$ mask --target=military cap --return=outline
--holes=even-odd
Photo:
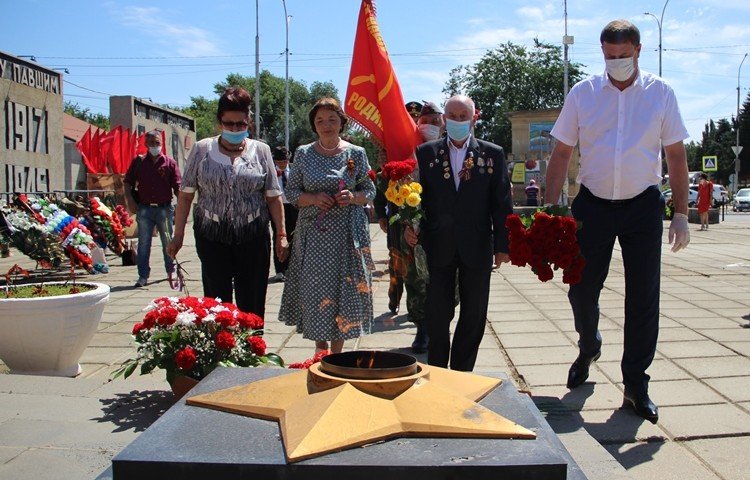
[[[420,116],[423,116],[433,114],[441,114],[443,113],[439,107],[435,103],[427,101],[425,101],[421,109]]]
[[[421,116],[421,112],[424,106],[420,103],[415,101],[407,102],[405,106],[407,111],[412,118],[416,120]]]

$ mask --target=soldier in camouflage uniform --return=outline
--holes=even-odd
[[[389,287],[389,308],[393,314],[397,313],[403,289],[406,289],[408,319],[417,325],[417,333],[411,348],[414,353],[423,353],[427,351],[428,341],[427,330],[425,324],[425,304],[428,279],[418,274],[414,257],[414,251],[405,241],[401,224],[397,222],[389,225],[389,218],[399,210],[397,206],[387,201],[383,192],[388,188],[388,182],[379,175],[377,185],[377,193],[374,201],[375,211],[381,228],[388,236],[390,282]],[[441,136],[443,131],[442,113],[436,105],[427,101],[423,105],[416,102],[406,103],[406,110],[414,117],[423,141],[435,140]],[[414,176],[417,181],[419,172],[415,172]]]

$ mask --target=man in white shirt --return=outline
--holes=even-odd
[[[661,248],[663,225],[664,199],[658,188],[661,178],[660,147],[664,148],[673,194],[675,214],[669,229],[669,240],[675,253],[689,244],[689,235],[687,222],[688,184],[686,155],[683,142],[688,136],[672,89],[663,79],[639,70],[640,34],[636,26],[625,20],[616,20],[605,26],[600,37],[606,68],[605,73],[587,78],[572,88],[552,132],[558,141],[552,153],[547,173],[547,198],[559,198],[573,149],[578,142],[580,150],[579,192],[572,205],[573,216],[583,224],[577,235],[586,264],[581,282],[571,286],[568,294],[579,336],[579,354],[569,371],[567,386],[572,389],[582,384],[588,377],[590,365],[600,357],[602,338],[598,329],[599,313],[599,296],[608,272],[615,239],[619,241],[622,251],[626,282],[624,346],[621,368],[623,376],[625,405],[633,408],[636,414],[654,423],[658,420],[658,408],[649,398],[647,369],[654,358],[658,334]]]

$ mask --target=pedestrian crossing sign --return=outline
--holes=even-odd
[[[702,159],[703,166],[702,170],[705,172],[715,172],[719,169],[717,168],[718,160],[717,156],[703,156]]]

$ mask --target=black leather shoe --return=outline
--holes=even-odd
[[[623,407],[627,407],[632,408],[637,415],[649,421],[654,424],[656,424],[658,420],[658,408],[651,400],[646,393],[638,395],[632,394],[626,390],[624,396]]]
[[[427,352],[429,344],[429,337],[427,333],[425,328],[421,325],[417,325],[417,332],[414,340],[411,347],[413,353],[423,353]]]
[[[589,376],[589,369],[591,364],[601,357],[601,351],[597,351],[593,356],[587,357],[579,354],[578,358],[574,361],[569,370],[567,382],[567,388],[572,389],[577,387],[584,383]]]
[[[399,306],[398,304],[394,304],[389,302],[389,303],[388,307],[391,313],[395,315],[398,314],[399,310]]]

